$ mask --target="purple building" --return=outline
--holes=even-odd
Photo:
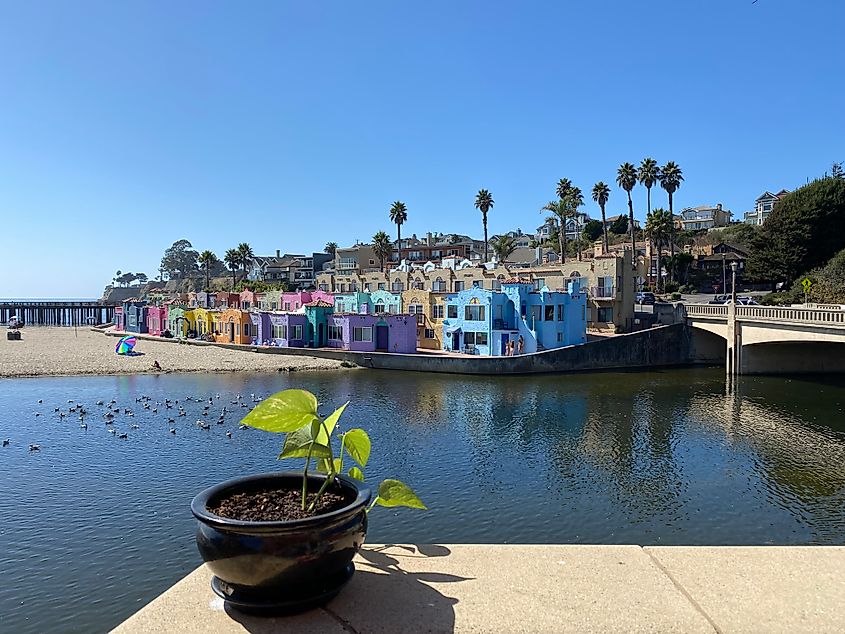
[[[327,346],[351,351],[372,352],[415,353],[417,341],[417,324],[415,316],[405,315],[340,314],[336,315],[329,314],[327,318]]]
[[[305,347],[308,331],[308,321],[305,314],[277,313],[260,311],[251,315],[253,322],[257,327],[257,343],[262,345],[267,344],[280,347]]]

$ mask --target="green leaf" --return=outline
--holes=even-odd
[[[353,466],[348,470],[348,474],[350,477],[363,482],[365,478],[364,479],[364,474],[360,468]]]
[[[289,432],[286,436],[282,452],[279,456],[279,459],[292,458],[307,458],[310,450],[312,458],[319,459],[331,459],[332,455],[330,449],[326,446],[312,441],[308,428],[303,427],[295,431]]]
[[[257,429],[272,432],[292,432],[311,423],[317,416],[317,402],[315,396],[309,392],[302,390],[284,390],[265,399],[243,418],[241,422]]]
[[[427,508],[409,486],[400,481],[392,479],[386,479],[379,486],[376,503],[382,506],[391,507],[402,506],[427,510]]]
[[[371,443],[368,435],[364,430],[356,428],[348,431],[343,436],[345,449],[356,462],[363,467],[365,467],[369,458],[371,449]]]
[[[337,409],[325,419],[324,423],[329,435],[331,435],[338,421],[346,408],[349,404],[349,400],[346,403]]]

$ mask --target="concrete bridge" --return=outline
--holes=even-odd
[[[845,372],[845,311],[840,307],[781,307],[730,305],[686,304],[685,309],[687,323],[690,328],[692,357],[701,361],[715,361],[723,357],[728,375],[751,374],[806,373]]]

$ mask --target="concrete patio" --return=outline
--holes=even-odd
[[[555,545],[367,545],[356,560],[357,572],[344,591],[324,608],[292,617],[259,619],[228,610],[210,589],[210,572],[203,565],[113,630],[121,634],[169,632],[263,633],[286,632],[330,634],[432,632],[845,632],[845,547],[666,547]]]

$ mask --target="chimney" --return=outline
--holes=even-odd
[[[432,234],[431,232],[427,232],[426,237],[426,246],[432,246]]]
[[[280,251],[278,248],[276,251],[276,257],[279,258],[280,256]]]

